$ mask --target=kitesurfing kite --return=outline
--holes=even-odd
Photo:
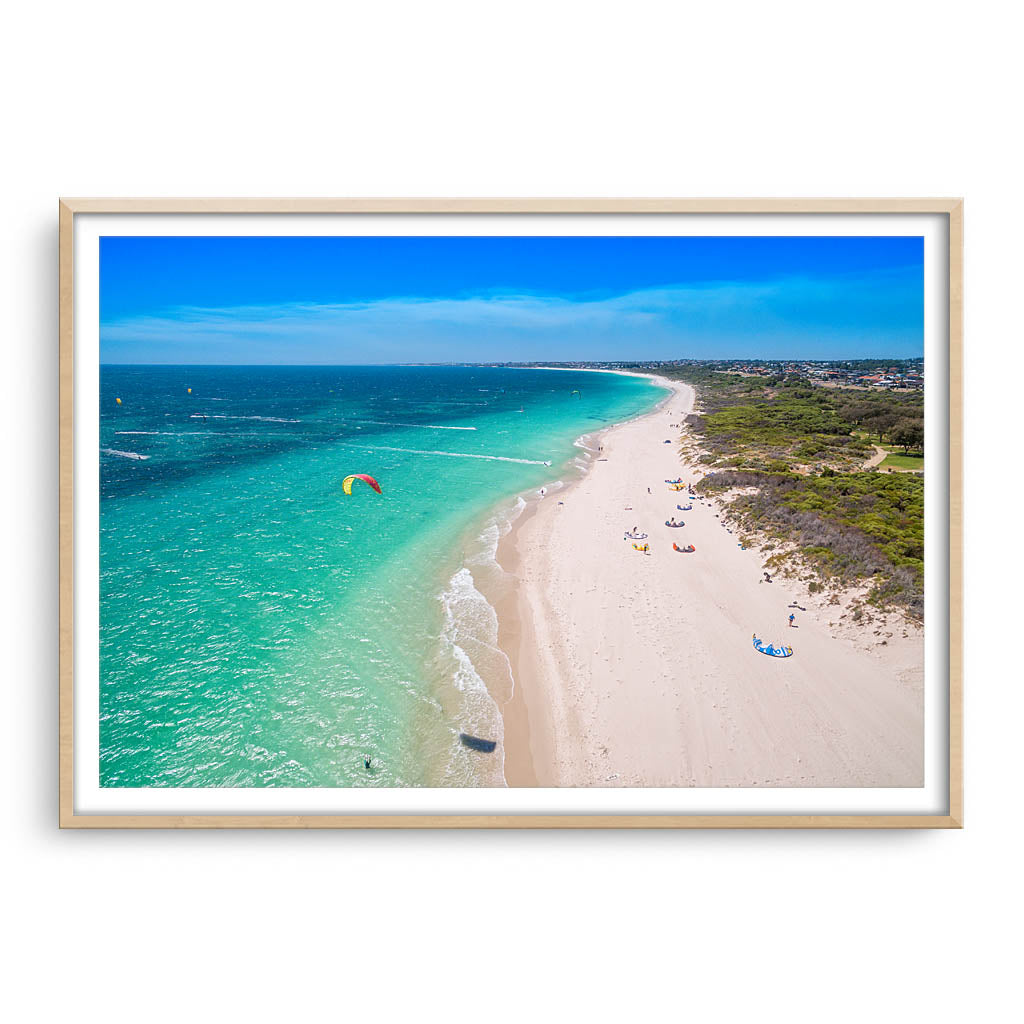
[[[576,395],[582,398],[581,392],[578,390],[573,390],[571,393],[570,398],[572,395]]]
[[[766,644],[755,635],[753,637],[753,645],[756,650],[761,653],[773,657],[784,658],[793,656],[793,648],[781,645]]]
[[[382,494],[382,490],[378,482],[371,476],[364,474],[354,474],[346,477],[342,483],[343,492],[347,495],[351,495],[353,481],[360,480],[364,482],[379,494]]]

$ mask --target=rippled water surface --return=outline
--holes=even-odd
[[[605,374],[450,367],[103,367],[101,373],[101,613],[100,775],[102,786],[400,786],[501,784],[501,719],[477,672],[481,659],[497,658],[494,612],[476,589],[501,529],[517,508],[517,496],[567,476],[578,436],[651,408],[664,393],[645,380]],[[481,755],[459,745],[459,731],[500,740],[495,755]],[[340,485],[348,473],[369,473],[381,483],[382,496],[357,482],[348,498]]]

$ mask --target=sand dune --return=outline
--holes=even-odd
[[[498,561],[517,579],[515,594],[500,605],[501,641],[512,661],[517,689],[506,709],[506,776],[510,785],[575,786],[920,786],[923,782],[922,636],[918,630],[889,639],[884,647],[869,635],[845,637],[828,623],[839,614],[782,579],[762,584],[762,554],[740,548],[708,503],[695,502],[692,512],[675,511],[684,501],[663,482],[667,478],[698,479],[698,468],[680,464],[674,428],[693,404],[693,389],[673,382],[673,396],[655,413],[605,432],[596,461],[581,481],[537,503],[501,544]],[[792,659],[774,659],[755,652],[750,641],[753,633],[767,641],[788,643],[796,650]],[[635,552],[622,533],[634,525],[649,535],[650,555]],[[786,622],[794,599],[806,607],[792,629]],[[666,529],[663,521],[673,515],[686,521],[683,529]],[[697,547],[693,555],[673,552],[672,541]]]

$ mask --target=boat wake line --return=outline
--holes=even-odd
[[[499,461],[526,464],[551,466],[550,461],[544,461],[484,454],[458,453],[436,450],[420,450],[395,447],[352,444],[346,446],[368,451],[385,451],[414,454],[476,459],[492,461]]]
[[[106,448],[101,448],[100,453],[110,455],[141,461],[148,460],[151,456],[130,452]]]
[[[190,419],[210,419],[225,420],[254,421],[293,424],[303,422],[298,419],[254,415],[252,416],[235,416],[223,414],[207,414],[195,413],[190,415]]]
[[[421,424],[386,421],[364,420],[351,420],[347,422],[375,425],[387,425],[410,428],[440,430],[476,431],[478,427],[472,426],[459,426],[437,425]]]

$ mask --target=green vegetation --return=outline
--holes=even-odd
[[[852,392],[847,391],[833,394],[837,414],[855,425],[856,432],[875,440],[880,444],[887,441],[903,448],[905,452],[912,448],[923,452],[924,438],[923,399],[920,394],[905,394],[889,392]]]
[[[771,557],[777,565],[794,554],[826,581],[846,586],[871,581],[869,600],[880,607],[899,606],[915,617],[923,616],[924,528],[924,478],[919,475],[862,470],[876,443],[904,450],[890,453],[883,464],[916,469],[923,465],[923,403],[919,395],[884,392],[853,392],[824,388],[791,378],[745,377],[690,365],[666,374],[696,385],[701,411],[687,418],[689,437],[683,444],[689,455],[710,468],[710,474],[696,486],[705,492],[746,491],[732,499],[728,512],[747,531],[759,530],[773,551],[779,543],[794,545],[793,552],[779,551]]]
[[[748,377],[699,365],[661,368],[661,374],[693,384],[700,392],[701,412],[687,420],[704,453],[714,456],[707,464],[774,471],[804,466],[850,470],[860,468],[873,452],[873,444],[889,443],[902,448],[906,455],[912,450],[924,453],[923,400],[919,394],[878,391],[854,391],[820,387],[792,376]]]
[[[883,470],[888,469],[922,472],[924,467],[924,462],[923,453],[919,454],[903,455],[901,454],[891,453],[880,463],[879,468]]]
[[[834,392],[796,380],[784,378],[749,378],[688,366],[671,374],[699,387],[702,411],[686,420],[704,452],[714,457],[707,464],[783,472],[799,465],[826,464],[839,468],[860,468],[873,450],[866,437],[854,435],[854,423],[840,414]]]
[[[749,491],[732,499],[728,512],[746,529],[759,529],[771,539],[792,542],[803,561],[817,570],[822,577],[846,586],[871,579],[870,601],[880,606],[899,605],[918,618],[923,612],[924,535],[924,479],[917,476],[868,472],[841,473],[833,471],[814,476],[717,470],[698,483],[697,489],[709,494],[743,487]],[[774,556],[778,564],[786,556]]]

